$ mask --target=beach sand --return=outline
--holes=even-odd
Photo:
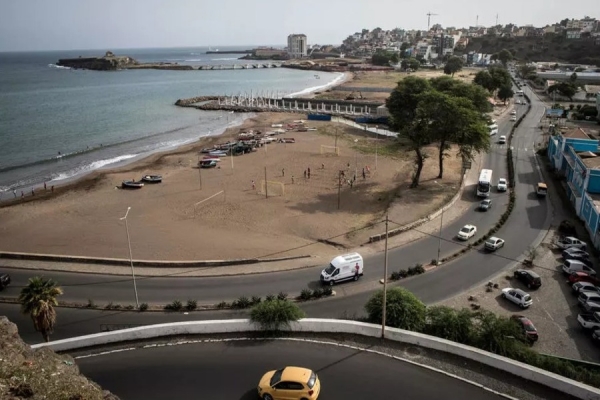
[[[453,156],[446,158],[446,176],[437,185],[437,152],[435,148],[427,148],[428,157],[419,189],[407,190],[414,167],[414,155],[406,150],[391,151],[388,139],[379,139],[377,169],[375,169],[375,139],[365,136],[361,130],[332,122],[306,121],[319,131],[285,133],[280,136],[296,138],[295,144],[273,143],[252,153],[233,158],[233,168],[229,157],[223,157],[218,169],[197,169],[198,150],[234,138],[241,129],[271,130],[272,123],[285,123],[307,117],[301,114],[263,113],[245,121],[243,126],[228,129],[222,136],[208,138],[168,154],[158,154],[118,169],[96,172],[74,184],[56,189],[54,193],[37,188],[34,202],[28,199],[0,208],[0,250],[7,251],[121,258],[129,258],[125,225],[121,219],[129,208],[128,223],[134,259],[153,260],[201,260],[302,255],[330,255],[365,243],[369,235],[385,231],[382,222],[373,228],[350,232],[383,219],[388,205],[391,219],[390,229],[417,219],[440,207],[456,191],[460,178],[460,159]],[[164,183],[146,185],[140,190],[118,190],[122,180],[137,179],[146,174],[161,174]],[[353,175],[356,168],[358,175],[354,186],[345,185],[340,188],[340,207],[338,211],[338,172],[344,170],[348,178]],[[267,199],[260,186],[266,171],[266,180],[284,184],[284,196],[278,196],[281,184],[268,185],[270,195]],[[321,153],[321,145],[334,146],[337,132],[339,155]],[[372,176],[362,179],[362,169],[368,165]],[[311,179],[304,178],[303,171],[310,167]]]

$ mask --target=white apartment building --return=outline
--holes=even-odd
[[[421,42],[417,44],[416,49],[416,55],[423,57],[426,60],[432,58],[432,54],[433,50],[431,45],[429,43],[425,42]]]
[[[307,36],[303,34],[290,34],[288,37],[288,53],[291,58],[302,58],[307,56]]]

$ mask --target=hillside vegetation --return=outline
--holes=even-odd
[[[0,317],[0,399],[17,399],[26,398],[32,400],[44,399],[59,400],[119,400],[116,396],[107,391],[103,391],[98,385],[90,381],[80,373],[72,357],[65,355],[59,355],[47,348],[34,351],[19,336],[17,327],[5,317]]]
[[[464,53],[472,51],[480,53],[491,54],[497,53],[503,49],[507,49],[514,55],[517,60],[524,61],[536,61],[540,62],[549,61],[595,65],[600,67],[600,45],[596,45],[593,38],[572,39],[568,39],[563,36],[551,34],[542,37],[505,37],[487,36],[470,39],[469,43]]]

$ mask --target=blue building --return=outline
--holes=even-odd
[[[599,141],[593,138],[580,128],[575,128],[560,134],[550,137],[548,145],[548,156],[551,164],[561,176],[565,178],[564,186],[568,197],[575,210],[577,215],[584,223],[596,248],[600,250],[600,160]]]

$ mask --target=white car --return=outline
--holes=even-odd
[[[516,115],[513,115],[510,119],[510,121],[515,122],[517,121],[517,119]]]
[[[504,178],[500,178],[498,181],[497,185],[497,189],[499,192],[503,192],[507,190],[507,180]]]
[[[499,137],[498,143],[501,144],[505,144],[506,142],[506,136],[503,135]]]
[[[517,113],[517,111],[515,110],[513,110],[509,113],[512,115],[516,115]]]
[[[504,288],[506,289],[502,289],[502,297],[514,303],[523,309],[527,308],[533,304],[533,300],[529,294],[520,289],[508,288]]]
[[[457,235],[458,239],[463,240],[467,240],[475,235],[477,231],[477,228],[473,225],[465,225],[458,233]]]
[[[556,244],[558,248],[565,250],[565,249],[576,248],[581,249],[585,251],[587,246],[586,243],[574,237],[570,236],[560,239]]]
[[[488,239],[485,243],[485,248],[489,250],[494,251],[504,246],[505,242],[503,239],[496,237],[493,236]]]
[[[572,289],[575,293],[590,292],[600,293],[600,287],[595,286],[593,283],[587,282],[583,282],[579,281],[581,282],[577,282],[572,285]]]

